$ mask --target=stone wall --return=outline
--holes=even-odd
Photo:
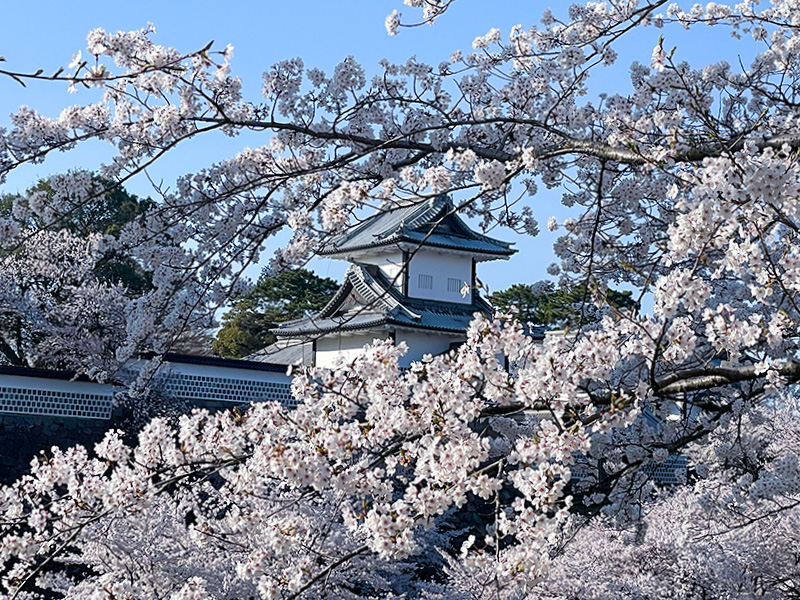
[[[86,447],[93,456],[93,446],[100,441],[109,429],[118,429],[126,432],[126,443],[134,444],[137,435],[142,426],[156,416],[164,417],[175,424],[180,414],[188,413],[194,408],[205,408],[213,412],[232,408],[237,405],[231,403],[207,401],[185,402],[151,396],[136,410],[131,403],[124,403],[114,408],[110,419],[106,420],[42,415],[28,415],[0,413],[0,484],[11,483],[30,470],[31,460],[43,451],[48,456],[53,445],[63,449],[79,445]],[[242,403],[239,408],[246,410],[248,404]]]
[[[106,431],[121,418],[116,414],[109,420],[87,419],[81,418],[7,414],[0,414],[0,483],[6,484],[14,481],[28,471],[31,460],[43,450],[49,455],[52,446],[57,446],[63,449],[80,444],[90,448],[102,438]]]

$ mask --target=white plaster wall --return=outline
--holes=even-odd
[[[378,266],[389,281],[393,281],[396,288],[402,289],[404,284],[403,280],[404,276],[403,265],[403,254],[400,250],[393,252],[384,252],[367,255],[361,254],[356,257],[356,261],[366,264]]]
[[[452,253],[442,253],[429,250],[420,250],[412,258],[409,265],[409,274],[408,295],[412,297],[468,304],[472,301],[472,289],[464,298],[461,294],[460,290],[464,282],[472,285],[472,256]],[[419,289],[419,277],[420,273],[433,276],[433,289]],[[459,291],[448,292],[448,278],[455,278],[460,280]]]
[[[323,367],[333,367],[338,361],[340,357],[346,362],[351,361],[362,353],[365,345],[370,344],[376,339],[386,339],[387,334],[366,333],[353,335],[332,334],[316,340],[316,354],[315,365]]]
[[[452,342],[464,339],[464,336],[457,336],[446,334],[437,334],[409,331],[398,331],[395,338],[397,343],[405,341],[409,348],[408,352],[401,360],[401,366],[407,367],[413,362],[420,361],[425,354],[437,355],[448,350]]]

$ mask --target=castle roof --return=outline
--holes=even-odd
[[[313,345],[311,341],[295,338],[282,338],[270,345],[255,352],[246,358],[250,361],[261,361],[273,364],[283,365],[285,370],[286,366],[291,365],[311,366],[313,362]]]
[[[280,338],[314,336],[336,331],[349,331],[364,330],[388,326],[429,330],[443,332],[464,333],[476,312],[491,314],[491,306],[477,294],[472,294],[473,301],[469,304],[410,298],[402,295],[381,272],[377,267],[355,263],[347,270],[344,282],[338,292],[325,307],[313,316],[284,323],[272,331]]]
[[[456,214],[454,207],[448,196],[440,196],[421,203],[383,209],[357,226],[332,240],[319,251],[319,255],[344,258],[360,251],[384,247],[397,247],[405,249],[415,249],[422,245],[426,247],[462,251],[474,254],[478,260],[488,260],[494,258],[505,258],[515,253],[511,243],[501,241],[474,231]]]

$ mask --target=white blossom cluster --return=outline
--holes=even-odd
[[[115,370],[114,352],[125,340],[127,313],[130,309],[130,301],[122,286],[100,281],[94,272],[102,245],[102,236],[96,234],[85,237],[74,235],[65,230],[56,231],[20,229],[16,221],[8,220],[13,229],[5,240],[12,252],[0,263],[0,341],[4,355],[9,362],[24,365],[51,365],[83,372],[92,372],[94,377],[102,380]]]
[[[534,581],[545,568],[548,542],[568,516],[570,467],[576,453],[588,450],[588,432],[579,426],[565,427],[563,412],[575,402],[559,398],[555,421],[544,421],[536,440],[517,440],[505,467],[489,458],[489,440],[474,429],[486,408],[507,406],[535,376],[574,387],[577,380],[572,355],[560,342],[543,349],[533,346],[516,324],[476,319],[469,343],[452,356],[433,359],[401,374],[397,360],[406,349],[377,341],[363,357],[335,372],[317,368],[295,377],[293,393],[305,401],[291,413],[275,404],[259,404],[242,413],[196,411],[182,418],[176,430],[158,418],[141,430],[136,447],[124,445],[119,431],[110,432],[96,448],[96,460],[80,447],[63,453],[56,448],[34,461],[31,474],[2,491],[0,504],[6,529],[0,548],[0,559],[11,566],[2,582],[10,590],[31,565],[58,548],[69,535],[82,550],[79,560],[97,570],[97,576],[74,581],[67,597],[93,597],[111,588],[115,593],[153,597],[199,589],[218,597],[229,597],[239,589],[269,599],[314,587],[316,569],[367,553],[392,561],[419,553],[425,530],[474,498],[490,499],[509,486],[519,493],[507,510],[496,514],[495,533],[476,543],[470,555],[476,569],[487,568],[487,557],[500,555],[497,574],[508,585]],[[151,518],[159,520],[159,548],[144,544],[135,556],[121,550],[131,535],[144,537]],[[530,358],[531,368],[520,372],[519,380],[511,379],[495,356],[498,352]],[[129,582],[118,577],[118,569],[169,561],[170,575],[158,570]],[[370,578],[356,560],[334,574],[327,585],[342,586],[351,577]],[[207,556],[209,570],[197,570],[189,560],[167,558],[172,552],[189,557],[197,551]],[[599,369],[606,353],[584,359],[584,368]],[[220,578],[215,569],[224,564],[235,577]],[[30,508],[48,498],[47,508]]]

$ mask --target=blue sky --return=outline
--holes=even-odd
[[[295,0],[291,2],[228,0],[224,1],[142,0],[131,2],[83,1],[78,4],[47,0],[30,2],[6,2],[3,8],[3,35],[0,42],[0,53],[6,60],[3,66],[11,70],[52,72],[70,62],[73,53],[85,49],[85,35],[97,26],[111,31],[139,29],[152,22],[156,28],[155,42],[185,51],[199,49],[212,39],[220,49],[230,42],[235,48],[232,71],[243,78],[245,97],[258,100],[262,72],[279,60],[300,56],[306,64],[328,70],[348,55],[354,55],[371,75],[377,71],[380,58],[403,62],[411,55],[435,65],[457,49],[468,50],[474,38],[497,26],[505,35],[517,22],[526,26],[536,21],[548,3],[537,0],[461,0],[435,26],[404,30],[396,37],[387,36],[383,22],[394,8],[415,19],[419,14],[402,5],[402,0]],[[529,283],[546,277],[545,268],[553,260],[551,247],[555,237],[546,231],[545,223],[551,214],[566,215],[557,192],[543,191],[530,201],[543,232],[536,240],[495,229],[491,235],[515,242],[521,253],[507,262],[481,265],[481,277],[494,291],[518,282]],[[93,101],[90,91],[68,96],[65,84],[32,84],[24,88],[7,78],[0,78],[0,126],[8,127],[8,116],[23,104],[52,116],[71,103]],[[151,177],[168,185],[178,176],[229,156],[245,145],[257,145],[265,140],[243,138],[201,139],[178,151],[168,160],[150,170]],[[93,169],[108,155],[108,148],[98,143],[82,152],[58,155],[44,163],[14,172],[2,191],[22,190],[43,176],[77,167]],[[660,31],[650,28],[625,44],[623,58],[598,79],[598,88],[628,89],[627,66],[634,60],[647,63]],[[690,60],[725,56],[735,64],[735,51],[725,37],[688,37],[680,32],[668,34],[665,46],[679,45],[679,54]],[[345,266],[328,260],[314,262],[312,266],[321,274],[339,278]],[[144,179],[128,186],[139,195],[148,195],[148,183]],[[559,0],[550,0],[554,7],[567,6]]]

